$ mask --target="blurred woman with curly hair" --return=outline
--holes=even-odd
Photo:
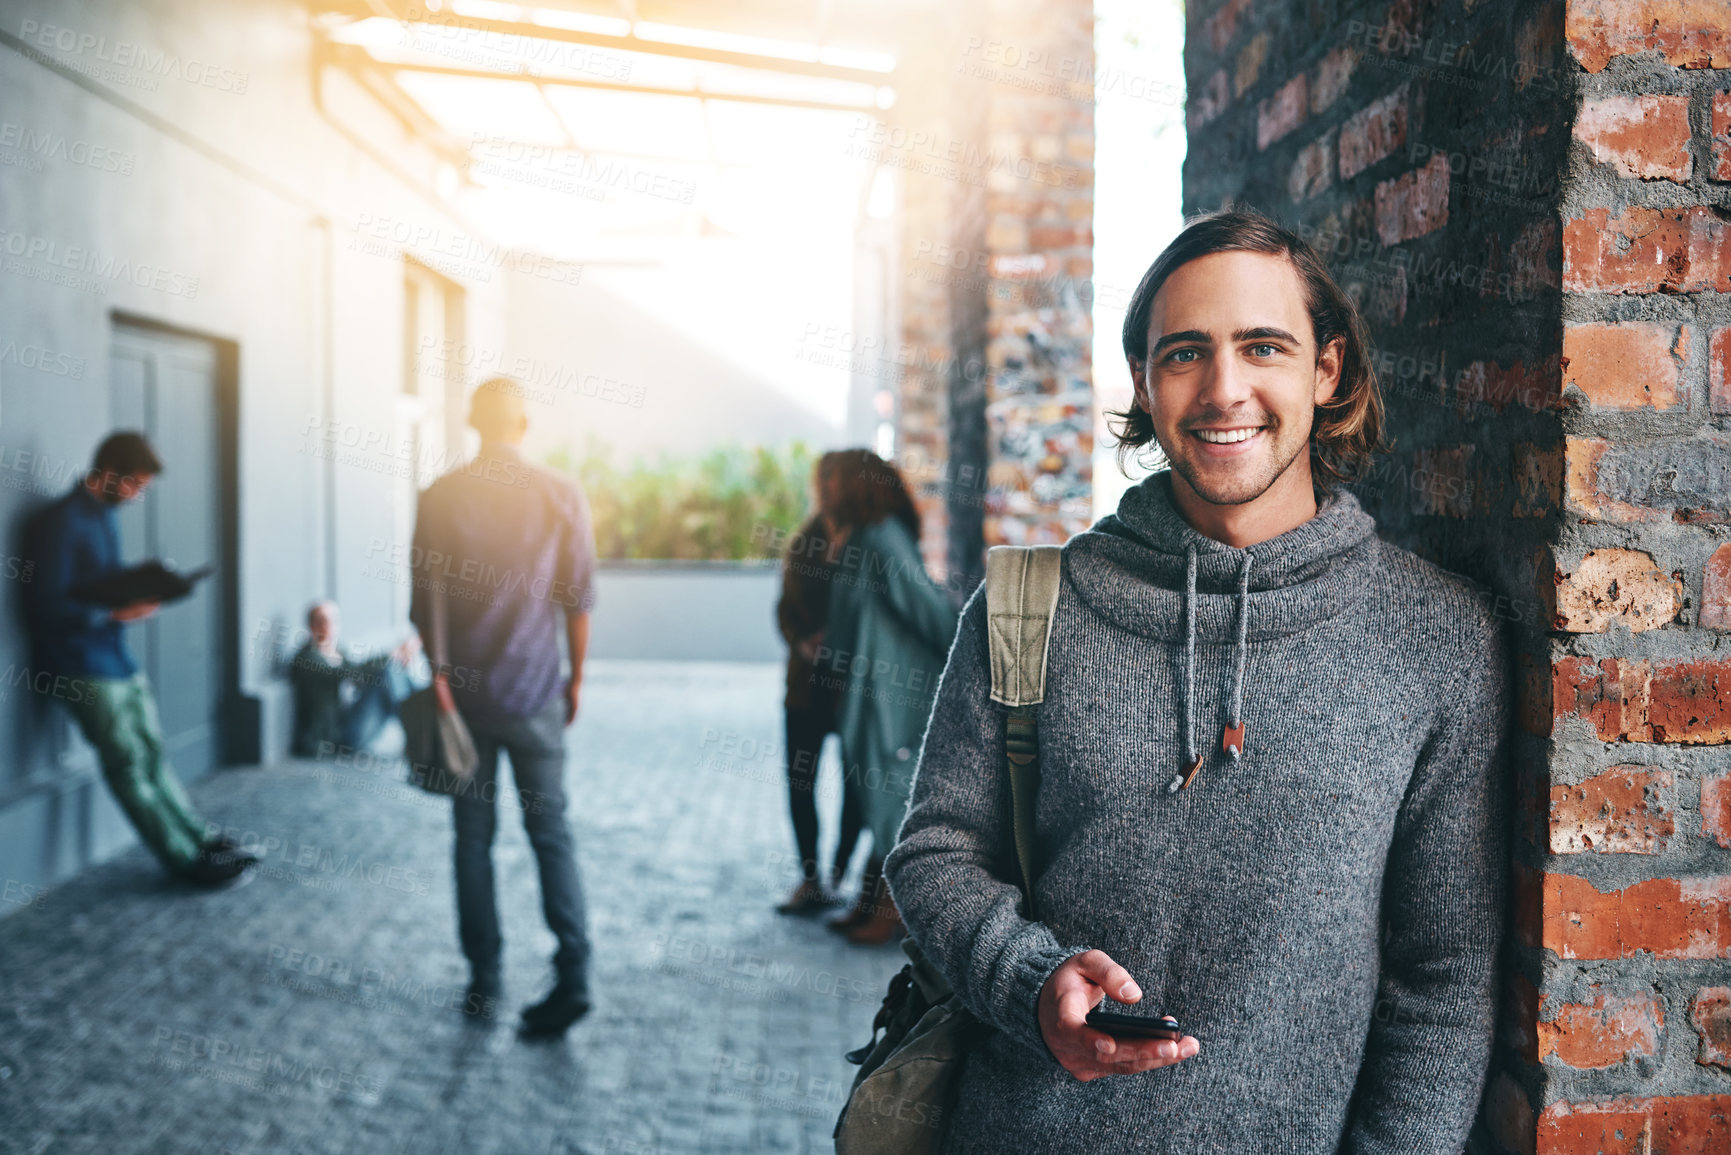
[[[829,924],[860,945],[886,942],[901,930],[901,920],[881,876],[882,861],[892,845],[906,810],[920,742],[957,622],[957,609],[925,570],[919,550],[920,521],[903,478],[893,465],[868,450],[838,451],[825,486],[824,513],[841,545],[835,556],[826,639],[818,654],[818,672],[839,690],[837,717],[847,788],[857,792],[873,845],[855,907]]]

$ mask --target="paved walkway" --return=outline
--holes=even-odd
[[[518,1008],[538,998],[550,980],[551,937],[541,920],[533,858],[519,824],[503,812],[496,852],[506,941],[506,997],[496,1022],[473,1024],[458,1012],[467,972],[455,943],[448,803],[401,785],[396,765],[336,767],[306,763],[219,773],[195,789],[199,806],[265,859],[259,879],[237,890],[203,894],[170,886],[139,849],[47,893],[39,904],[0,921],[0,1151],[241,1155],[342,1152],[542,1155],[824,1151],[851,1072],[840,1053],[864,1040],[885,983],[904,960],[898,948],[852,949],[816,922],[775,915],[773,905],[796,881],[779,750],[779,671],[766,665],[594,663],[587,679],[568,778],[594,942],[597,1008],[560,1043],[522,1042],[512,1029]],[[833,814],[834,778],[827,774],[821,799]]]

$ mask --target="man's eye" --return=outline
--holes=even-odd
[[[1188,363],[1192,357],[1198,355],[1198,351],[1194,349],[1185,348],[1174,351],[1170,356],[1168,360],[1178,363]]]
[[[1250,349],[1253,355],[1261,358],[1271,357],[1277,354],[1278,348],[1272,344],[1266,343],[1259,343],[1251,346]]]

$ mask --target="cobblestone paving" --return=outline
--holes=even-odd
[[[11,1153],[451,1153],[539,1155],[824,1151],[851,1072],[840,1053],[864,1040],[885,983],[904,960],[898,948],[852,949],[816,921],[778,916],[772,906],[796,881],[779,750],[779,672],[771,665],[592,663],[571,748],[568,784],[594,943],[596,1009],[559,1043],[524,1042],[515,1034],[516,1011],[545,992],[553,941],[541,918],[533,854],[507,806],[495,848],[506,949],[506,994],[496,1020],[476,1023],[458,1013],[467,973],[455,940],[448,802],[402,785],[397,764],[294,764],[219,773],[194,790],[201,809],[265,860],[252,885],[214,893],[177,888],[138,849],[50,891],[36,905],[0,921],[0,1151]],[[834,814],[834,777],[827,770],[820,800]]]

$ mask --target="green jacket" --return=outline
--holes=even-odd
[[[907,807],[919,748],[958,619],[957,610],[924,569],[916,540],[896,518],[888,518],[855,531],[836,560],[820,672],[841,692],[836,713],[847,787],[859,791],[866,822],[873,834],[873,855],[882,857],[891,848]]]

